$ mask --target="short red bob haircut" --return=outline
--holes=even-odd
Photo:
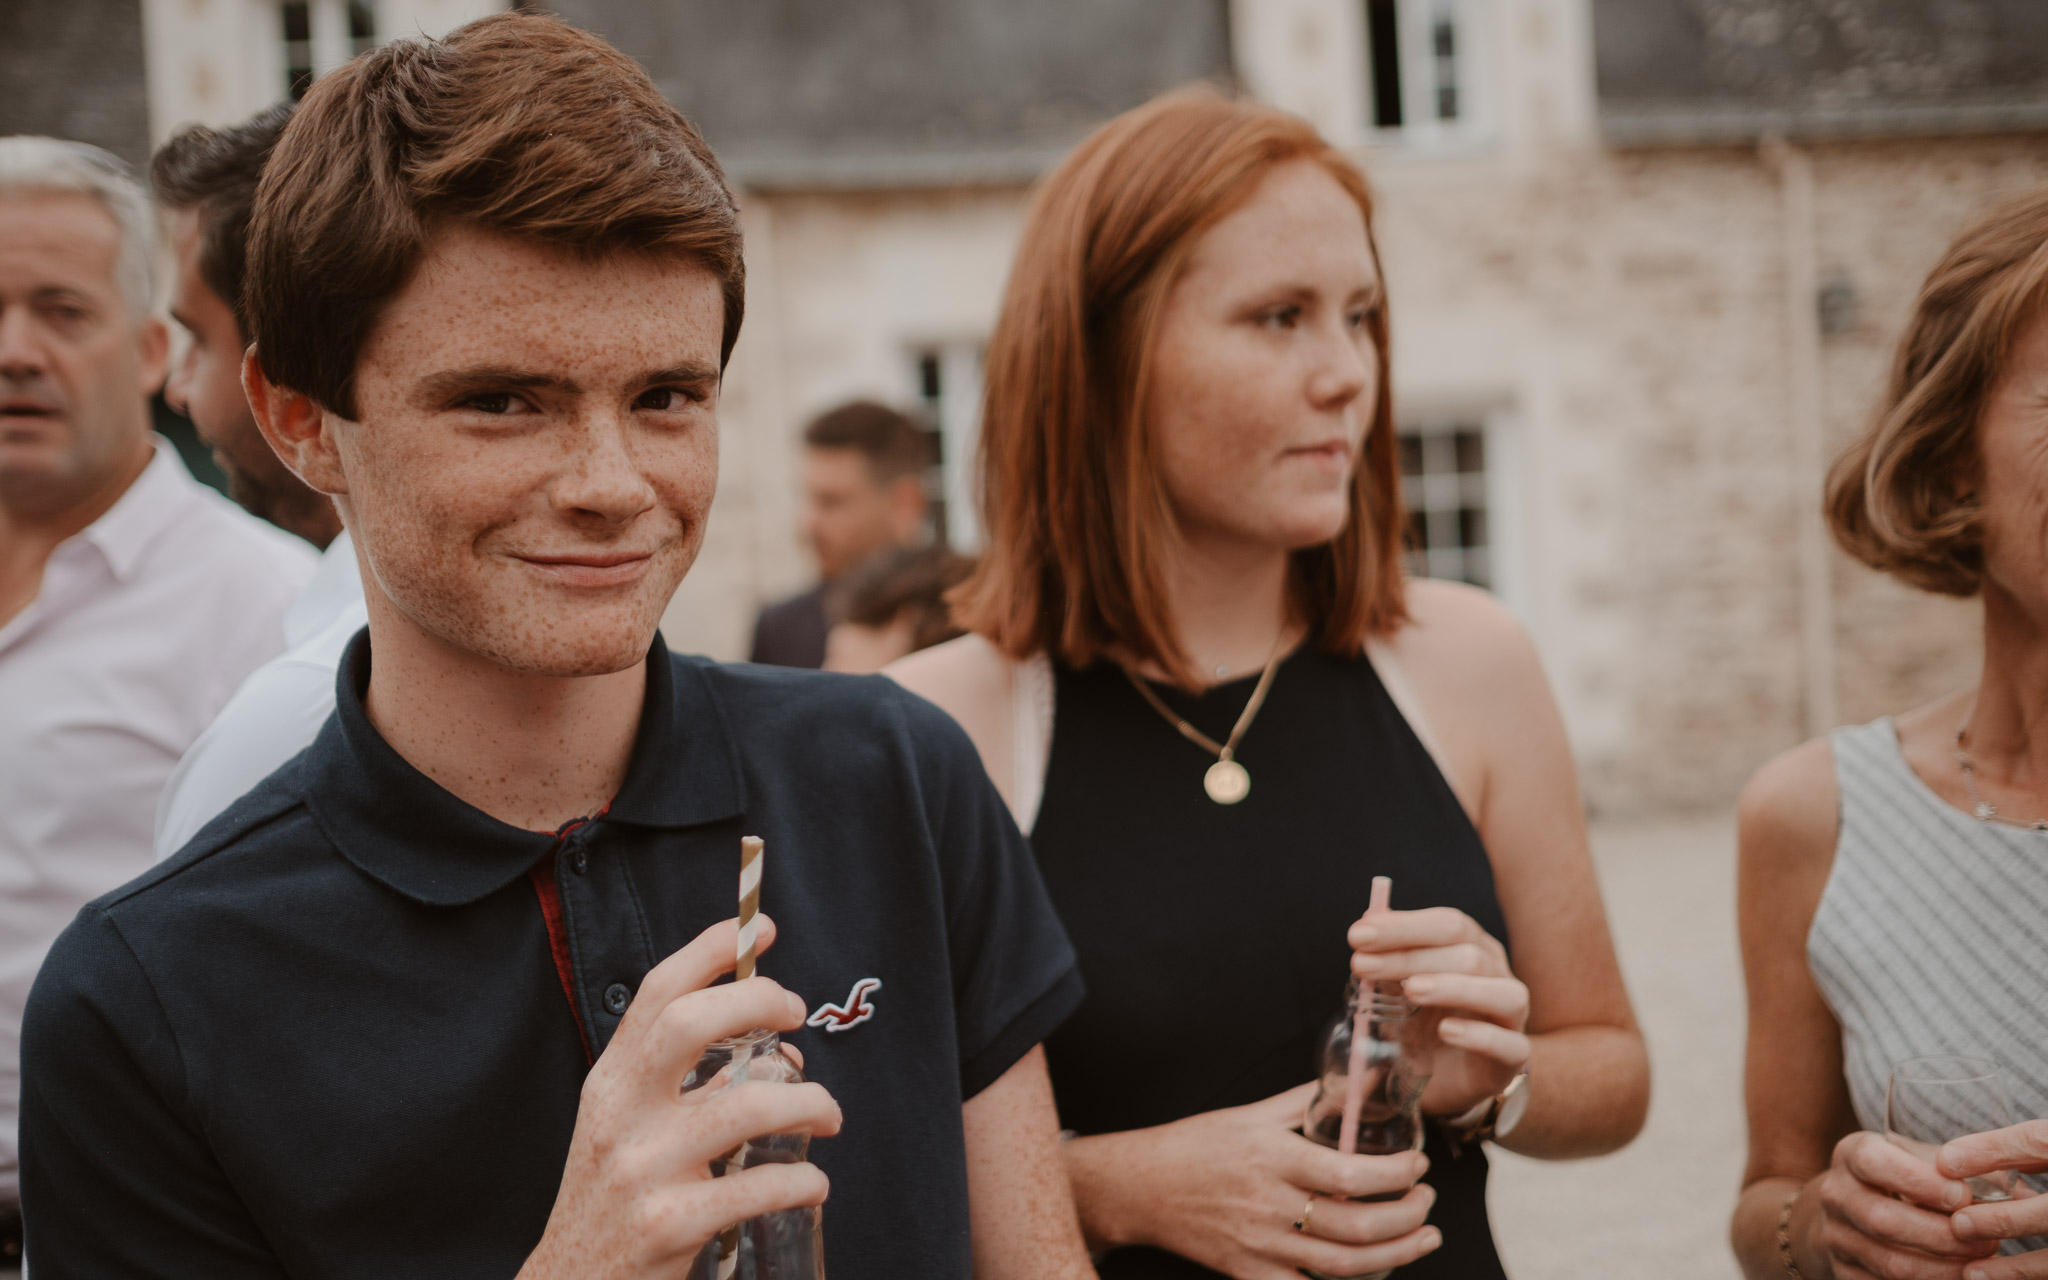
[[[589,256],[632,253],[697,261],[720,280],[724,315],[722,355],[729,357],[743,314],[744,272],[738,211],[712,152],[689,122],[664,99],[641,67],[602,39],[543,14],[512,11],[471,22],[439,40],[400,39],[366,53],[314,83],[279,139],[256,190],[243,301],[265,376],[348,418],[356,417],[354,379],[359,353],[384,308],[408,284],[438,229],[459,225],[548,242]]]
[[[986,550],[974,574],[951,595],[957,621],[1017,659],[1043,651],[1070,665],[1153,663],[1184,688],[1201,684],[1171,627],[1164,571],[1177,531],[1145,424],[1156,337],[1169,293],[1202,233],[1245,202],[1274,167],[1302,159],[1319,165],[1359,204],[1377,270],[1370,189],[1360,169],[1297,117],[1205,88],[1174,91],[1112,120],[1083,142],[1036,192],[987,355],[980,463]],[[1403,521],[1391,416],[1385,306],[1369,322],[1380,375],[1361,458],[1353,473],[1347,524],[1334,540],[1293,553],[1291,605],[1328,652],[1357,654],[1370,634],[1390,632],[1406,618],[1400,553]]]

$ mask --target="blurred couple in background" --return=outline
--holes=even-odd
[[[972,561],[949,551],[933,521],[927,486],[933,436],[908,415],[872,401],[855,401],[819,415],[803,431],[803,534],[818,563],[820,584],[760,611],[749,655],[753,662],[860,674],[877,671],[895,659],[959,634],[950,622],[942,595],[965,577]]]

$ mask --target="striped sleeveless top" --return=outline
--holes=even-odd
[[[1884,1131],[1886,1083],[1893,1064],[1919,1055],[1963,1054],[1996,1060],[2006,1073],[2017,1120],[2048,1117],[2048,1008],[2038,974],[2048,945],[2048,833],[1978,821],[1937,796],[1906,763],[1889,717],[1831,734],[1839,797],[1840,826],[1834,861],[1808,937],[1807,954],[1818,987],[1841,1027],[1845,1075],[1856,1115],[1865,1129]],[[2048,1237],[2006,1243],[2008,1253],[2048,1247]],[[2048,1176],[2026,1179],[2038,1190],[2048,1190]]]

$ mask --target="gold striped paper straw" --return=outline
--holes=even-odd
[[[763,871],[764,840],[747,835],[741,839],[741,863],[739,893],[736,980],[745,980],[755,975],[760,889]],[[739,1225],[735,1224],[720,1233],[716,1280],[733,1280],[736,1271],[740,1241]],[[731,1084],[747,1079],[748,1065],[744,1049],[734,1056]],[[728,1161],[728,1172],[744,1167],[747,1149],[743,1144]]]
[[[757,919],[763,868],[764,841],[757,837],[742,837],[739,895],[736,981],[754,977],[756,965]]]

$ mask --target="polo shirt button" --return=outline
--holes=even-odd
[[[588,867],[587,853],[583,848],[579,847],[572,851],[570,862],[572,871],[578,875],[586,874]]]
[[[604,1006],[613,1016],[622,1016],[630,1004],[632,997],[630,989],[624,983],[612,983],[603,993]]]

